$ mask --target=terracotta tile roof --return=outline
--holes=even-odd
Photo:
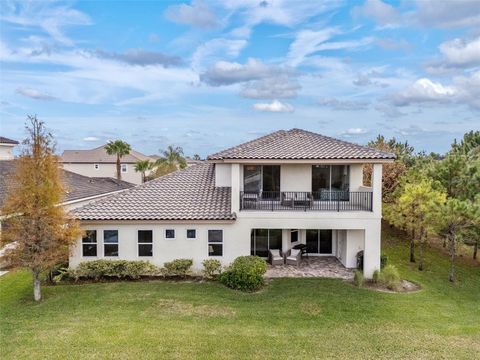
[[[109,193],[134,187],[136,185],[123,181],[119,181],[113,178],[91,178],[64,170],[62,169],[67,189],[64,201],[67,202]],[[14,186],[12,179],[15,169],[15,161],[11,160],[2,160],[0,163],[0,208],[2,207],[8,190],[11,186]]]
[[[0,136],[0,143],[7,144],[11,144],[15,145],[19,144],[19,142],[2,136]]]
[[[105,144],[97,148],[89,150],[66,150],[62,153],[61,158],[61,162],[66,163],[116,163],[116,155],[108,155],[105,149]],[[149,160],[153,161],[155,160],[139,152],[132,150],[129,154],[122,157],[121,162],[124,163],[135,163],[139,160]]]
[[[231,189],[226,187],[215,187],[214,163],[203,163],[161,177],[121,193],[110,196],[74,210],[73,215],[82,220],[234,220],[236,215],[231,213]]]
[[[395,159],[395,155],[374,149],[325,136],[315,133],[299,129],[292,129],[287,131],[281,130],[225,150],[209,156],[208,160],[257,159],[300,160],[367,159]]]

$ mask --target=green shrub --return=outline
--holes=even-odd
[[[98,280],[104,278],[135,279],[137,279],[143,276],[148,276],[158,274],[158,268],[152,264],[146,261],[109,260],[102,260],[87,261],[81,263],[74,269],[70,269],[67,274],[63,274],[62,277],[70,277],[76,280],[81,279],[87,279]]]
[[[381,269],[385,268],[385,266],[387,266],[388,261],[388,257],[386,255],[382,254],[380,259],[380,263]]]
[[[257,256],[242,256],[236,258],[229,268],[220,275],[220,281],[228,287],[243,291],[255,291],[261,288],[264,284],[263,276],[267,269],[267,265],[264,260]]]
[[[363,272],[359,270],[355,270],[354,275],[354,284],[358,287],[362,287],[364,283],[364,277]]]
[[[372,281],[374,284],[378,284],[380,281],[381,274],[379,270],[375,270],[372,277]]]
[[[389,289],[395,291],[399,290],[401,283],[401,281],[399,273],[397,269],[394,265],[387,265],[381,272],[380,280],[382,284],[383,284]]]
[[[191,274],[191,268],[193,264],[193,259],[176,259],[172,261],[164,263],[163,274],[168,277],[181,277],[185,278],[187,275]]]
[[[216,259],[207,259],[202,262],[203,268],[204,266],[203,273],[204,277],[208,279],[215,279],[221,274],[222,266],[220,261]]]

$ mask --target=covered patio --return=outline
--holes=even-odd
[[[299,266],[282,264],[284,265],[277,265],[273,266],[269,264],[265,277],[268,278],[291,277],[299,278],[302,277],[319,277],[330,278],[349,279],[353,279],[354,270],[345,268],[337,258],[333,256],[310,256],[310,257],[302,259]]]

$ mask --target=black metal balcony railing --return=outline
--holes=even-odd
[[[242,192],[240,194],[240,210],[277,211],[339,211],[372,211],[372,192],[331,191],[311,192],[272,192],[268,191],[258,192]]]

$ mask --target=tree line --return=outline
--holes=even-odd
[[[387,140],[380,135],[373,141],[369,142],[368,146],[381,150],[395,153],[397,158],[393,163],[385,164],[383,168],[383,215],[385,220],[392,225],[407,232],[410,238],[410,247],[409,262],[418,263],[418,270],[425,270],[425,254],[428,240],[439,239],[448,251],[450,259],[449,280],[453,282],[456,278],[455,267],[458,245],[464,244],[472,247],[473,259],[477,259],[478,248],[480,241],[480,131],[469,131],[459,142],[455,140],[445,155],[421,152],[417,153],[407,142],[399,142],[394,138]],[[367,184],[371,176],[371,168],[366,168],[364,173]]]

